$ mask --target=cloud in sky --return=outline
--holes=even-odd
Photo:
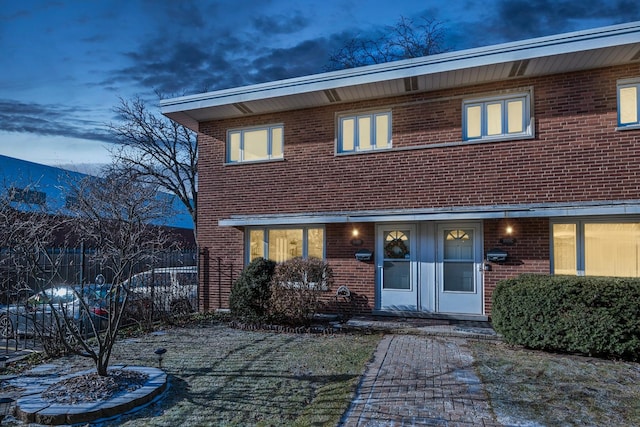
[[[64,136],[76,145],[80,140],[100,142],[100,146],[112,140],[103,124],[114,120],[112,110],[121,97],[127,99],[137,94],[155,103],[157,92],[170,96],[202,92],[323,72],[329,61],[329,55],[355,36],[374,37],[395,24],[401,16],[414,19],[423,16],[442,22],[450,51],[631,21],[640,20],[640,3],[634,0],[478,0],[421,1],[345,0],[299,2],[291,0],[188,0],[159,2],[150,0],[99,0],[88,2],[80,0],[34,0],[27,2],[4,2],[0,14],[0,49],[4,54],[0,75],[0,154],[5,154],[15,135],[51,136],[56,145],[64,145]],[[25,144],[23,158],[30,159],[29,149],[35,154],[38,149]]]

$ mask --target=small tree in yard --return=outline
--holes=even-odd
[[[273,278],[271,301],[271,309],[274,317],[295,324],[309,325],[321,306],[321,295],[333,286],[333,272],[330,266],[322,260],[315,258],[306,259],[300,258],[294,258],[276,266]]]
[[[93,177],[86,178],[75,184],[71,195],[74,202],[71,207],[76,238],[87,246],[96,248],[95,254],[90,257],[90,262],[97,263],[107,269],[113,283],[108,293],[109,312],[107,329],[101,332],[92,321],[91,340],[79,333],[73,333],[78,345],[71,349],[75,352],[94,360],[99,375],[106,376],[112,349],[117,337],[121,322],[127,306],[128,292],[120,283],[130,278],[136,264],[153,262],[157,250],[167,246],[168,234],[159,227],[152,225],[154,221],[167,216],[168,205],[156,198],[157,187],[146,185],[131,179],[130,175],[113,172],[98,180]],[[83,310],[90,309],[84,303]],[[64,322],[68,321],[64,316],[60,316]]]

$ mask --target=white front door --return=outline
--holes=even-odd
[[[481,226],[474,224],[439,224],[437,228],[437,264],[438,312],[447,313],[483,314],[482,266],[482,237],[480,233]]]
[[[378,234],[376,254],[376,259],[378,270],[378,287],[380,299],[379,306],[381,310],[392,310],[413,311],[417,310],[418,302],[416,253],[417,243],[416,226],[412,224],[396,224],[394,225],[386,225],[378,227]]]

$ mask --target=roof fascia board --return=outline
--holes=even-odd
[[[373,222],[402,222],[425,221],[494,219],[507,218],[560,217],[634,215],[640,215],[640,201],[635,201],[586,203],[567,206],[558,204],[552,205],[537,205],[491,206],[445,210],[400,212],[395,211],[347,212],[340,214],[331,213],[326,214],[257,216],[239,216],[219,220],[219,226],[282,226],[286,225]]]
[[[197,109],[292,95],[358,85],[407,77],[439,73],[512,61],[579,52],[640,42],[640,21],[620,25],[496,45],[451,52],[424,57],[367,66],[241,87],[163,100],[160,103],[162,114],[168,114]]]

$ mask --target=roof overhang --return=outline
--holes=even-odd
[[[179,123],[197,131],[200,122],[297,109],[323,106],[376,98],[396,96],[409,93],[430,91],[512,79],[583,70],[630,63],[640,63],[640,21],[625,24],[459,51],[393,62],[331,72],[169,99],[160,102],[161,111],[166,116]]]
[[[513,218],[552,218],[572,217],[640,215],[640,200],[629,200],[627,201],[601,201],[570,204],[563,203],[549,204],[511,205],[499,205],[449,208],[432,208],[420,209],[334,212],[299,214],[253,215],[236,215],[219,221],[219,226],[278,226],[347,223],[384,222],[413,222],[417,221],[470,220]]]

